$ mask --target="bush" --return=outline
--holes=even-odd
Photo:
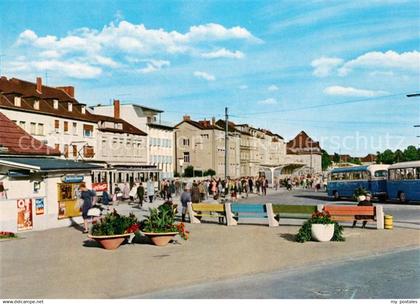
[[[175,224],[175,216],[173,208],[170,204],[164,204],[156,208],[150,208],[149,211],[150,213],[142,223],[141,225],[142,231],[147,232],[155,232],[159,233],[172,232],[177,232],[178,230]]]
[[[120,215],[115,211],[108,214],[97,223],[92,226],[92,236],[99,236],[116,235],[134,232],[138,230],[139,224],[137,219],[135,215],[131,213],[129,216],[124,216]]]
[[[312,224],[334,224],[334,234],[331,240],[334,241],[345,241],[345,238],[343,236],[343,227],[336,222],[332,220],[328,212],[317,212],[312,215],[311,219],[307,220],[302,226],[296,236],[296,241],[302,243],[306,241],[310,241],[312,238],[311,232],[311,228]]]

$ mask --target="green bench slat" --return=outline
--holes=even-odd
[[[273,209],[273,213],[277,214],[280,213],[280,215],[284,213],[289,213],[296,214],[294,213],[303,214],[311,214],[318,210],[316,205],[288,205],[274,204],[272,205]]]

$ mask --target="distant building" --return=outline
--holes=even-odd
[[[287,144],[287,158],[288,162],[296,163],[300,163],[304,164],[305,171],[308,173],[313,172],[317,173],[322,172],[322,153],[321,148],[319,142],[315,141],[305,132],[301,131],[294,139],[290,140]]]
[[[175,149],[174,138],[174,127],[169,124],[164,123],[160,120],[160,116],[163,111],[140,105],[134,104],[121,104],[119,100],[114,100],[114,105],[99,105],[92,108],[94,113],[97,114],[122,118],[140,130],[144,130],[147,134],[147,148],[145,152],[147,165],[156,166],[161,172],[161,178],[173,178],[174,176],[175,163],[174,158]]]

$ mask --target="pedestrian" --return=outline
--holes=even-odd
[[[185,222],[185,217],[187,209],[188,203],[192,201],[191,196],[191,195],[188,188],[186,188],[185,186],[184,191],[181,195],[180,199],[182,207],[182,222]]]
[[[200,201],[200,192],[197,184],[194,182],[192,187],[191,190],[191,202],[194,203],[199,203]]]
[[[145,190],[141,181],[139,185],[137,188],[137,195],[139,199],[139,207],[142,208],[144,199],[144,194]]]
[[[248,181],[249,189],[249,193],[253,193],[253,181],[251,177],[249,177]]]
[[[135,199],[137,195],[137,189],[138,187],[136,183],[133,183],[132,187],[129,193],[129,197],[130,199],[129,204],[134,204]]]
[[[357,221],[358,220],[363,220],[362,224],[362,228],[366,228],[365,227],[368,221],[366,220],[371,220],[375,219],[371,216],[367,215],[356,215],[353,223],[352,228],[356,227]],[[366,196],[359,196],[359,201],[357,206],[373,206],[372,202],[371,201],[371,194],[368,193]]]
[[[154,196],[155,192],[153,181],[150,179],[148,179],[147,182],[147,194],[149,198],[149,202],[150,204],[153,203]]]
[[[172,200],[172,196],[175,195],[176,191],[175,181],[173,179],[169,185],[169,190],[170,200]]]
[[[126,200],[130,198],[130,187],[128,182],[126,182],[124,183],[123,194],[123,200]]]
[[[95,193],[87,188],[85,183],[80,184],[80,196],[83,201],[82,210],[82,215],[84,222],[84,229],[83,233],[88,233],[88,217],[87,212],[88,214],[89,209],[91,209],[93,204],[92,204]]]

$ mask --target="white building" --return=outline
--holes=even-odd
[[[93,112],[96,114],[108,116],[120,117],[139,129],[145,131],[147,134],[147,164],[155,166],[161,170],[161,178],[173,178],[175,161],[174,160],[175,143],[174,142],[174,128],[161,122],[160,117],[163,111],[135,104],[120,104],[120,100],[114,100],[114,105],[101,105],[92,107]]]

